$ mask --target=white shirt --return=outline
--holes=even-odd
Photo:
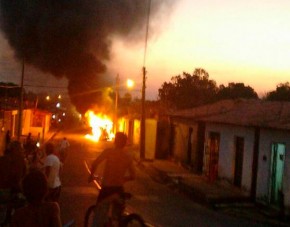
[[[69,140],[65,140],[63,139],[60,143],[60,149],[65,149],[69,147],[70,145],[68,141]]]
[[[48,177],[48,187],[51,188],[55,188],[61,186],[61,183],[59,175],[60,170],[61,166],[61,163],[59,159],[56,155],[52,154],[50,154],[45,158],[44,165],[46,167],[50,167],[50,173]]]

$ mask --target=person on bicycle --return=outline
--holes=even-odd
[[[89,178],[90,183],[94,178],[94,174],[96,170],[101,163],[105,161],[102,183],[102,189],[101,189],[97,199],[97,205],[99,204],[107,198],[116,195],[121,195],[124,191],[123,184],[128,181],[134,180],[136,175],[135,170],[133,163],[133,158],[126,149],[124,149],[127,142],[127,136],[121,132],[117,132],[115,136],[115,147],[113,148],[106,149],[96,158],[92,164],[91,171]]]

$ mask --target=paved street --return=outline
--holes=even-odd
[[[239,219],[234,217],[228,216],[206,208],[190,200],[183,195],[161,184],[154,181],[141,169],[137,167],[137,180],[126,185],[126,189],[133,194],[133,198],[129,201],[128,206],[129,211],[133,211],[139,213],[150,225],[158,227],[197,226],[268,226],[256,223],[252,221]],[[63,222],[65,223],[72,219],[76,220],[74,226],[83,226],[83,219],[86,208],[93,204],[97,196],[98,192],[92,183],[88,185],[87,180],[88,174],[85,168],[84,161],[90,162],[109,144],[108,142],[94,143],[84,139],[83,135],[75,134],[65,134],[71,144],[71,148],[66,162],[61,175],[63,184],[60,203]],[[53,140],[56,144],[64,135],[60,133]]]

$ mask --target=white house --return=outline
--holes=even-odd
[[[213,104],[186,110],[179,111],[170,115],[173,143],[172,141],[171,152],[172,156],[190,165],[195,172],[207,176],[209,181],[214,181],[218,179],[226,180],[236,186],[247,192],[254,200],[272,205],[278,207],[285,206],[286,210],[290,211],[290,102],[268,102],[260,100],[241,100],[225,100]]]

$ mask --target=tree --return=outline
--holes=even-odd
[[[267,93],[265,99],[269,101],[290,101],[290,86],[289,82],[285,82],[287,83],[281,83],[276,86],[276,90]]]
[[[233,83],[229,83],[227,87],[221,84],[217,93],[217,100],[230,99],[236,99],[240,98],[251,99],[251,98],[258,99],[258,95],[257,94],[252,87],[248,86],[245,86],[244,83],[235,83],[231,82]]]
[[[181,109],[190,108],[198,106],[209,103],[213,101],[217,91],[216,81],[210,80],[208,73],[204,69],[196,68],[192,75],[188,73],[183,72],[183,75],[179,75],[171,78],[171,82],[164,82],[159,90],[159,98],[162,104],[164,104],[167,108],[174,109]]]

